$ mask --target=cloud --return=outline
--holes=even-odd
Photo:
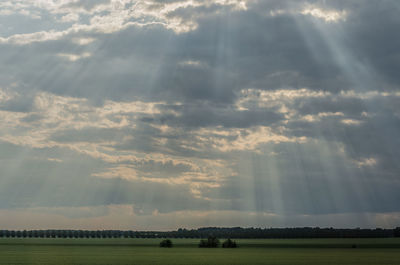
[[[72,62],[85,58],[87,58],[93,55],[89,54],[91,53],[85,52],[87,53],[79,54],[70,54],[60,53],[57,55],[68,60]]]
[[[322,19],[327,22],[337,22],[341,20],[345,21],[347,16],[348,15],[346,10],[339,10],[341,11],[336,10],[332,10],[322,9],[318,7],[310,5],[310,6],[305,7],[300,13],[304,15],[309,15],[317,18]]]
[[[77,14],[72,13],[62,16],[60,20],[63,22],[74,22],[79,20],[79,15]]]
[[[399,155],[400,101],[398,66],[398,28],[400,24],[397,1],[386,1],[378,7],[369,1],[246,1],[240,0],[196,1],[132,1],[128,0],[92,1],[33,1],[20,0],[0,2],[0,61],[0,152],[2,184],[0,195],[0,208],[14,217],[30,215],[36,218],[38,227],[45,215],[63,223],[109,225],[119,218],[125,227],[134,220],[143,227],[175,227],[180,217],[182,225],[235,224],[231,219],[238,218],[238,225],[259,225],[271,220],[271,224],[306,225],[331,225],[333,216],[346,226],[346,221],[357,226],[389,225],[395,223],[398,211],[399,166],[396,159]],[[165,226],[158,221],[160,217],[167,221]]]

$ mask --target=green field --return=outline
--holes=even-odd
[[[9,239],[0,239],[0,264],[108,264],[238,264],[305,264],[309,265],[316,264],[384,264],[396,265],[400,264],[400,239],[391,238],[387,239],[271,239],[252,240],[248,239],[236,240],[240,247],[236,249],[201,249],[197,247],[198,239],[172,239],[175,248],[169,249],[159,248],[158,244],[162,239],[13,239]],[[358,248],[351,248],[355,244]]]

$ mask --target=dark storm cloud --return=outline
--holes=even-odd
[[[221,199],[226,207],[237,210],[251,209],[257,211],[262,211],[289,214],[308,214],[376,212],[399,211],[400,209],[396,202],[400,197],[396,191],[400,186],[399,181],[382,181],[382,178],[374,178],[368,168],[364,170],[348,164],[335,145],[322,142],[314,145],[302,145],[289,143],[270,146],[266,150],[273,149],[277,154],[271,156],[255,154],[248,154],[252,159],[245,159],[243,154],[237,168],[238,176],[232,176],[219,188],[203,190],[206,197]],[[242,179],[243,174],[249,176],[246,180]]]
[[[153,122],[175,126],[200,127],[222,126],[228,128],[245,128],[258,125],[266,125],[270,126],[279,121],[284,119],[283,115],[274,110],[273,108],[265,110],[258,109],[254,110],[244,110],[240,111],[228,105],[198,104],[193,104],[191,105],[184,105],[173,107],[173,110],[178,111],[179,115],[157,115],[150,119],[144,119],[144,121]]]
[[[398,88],[399,77],[397,73],[400,69],[400,63],[398,55],[398,49],[400,42],[400,36],[395,32],[400,22],[400,18],[396,15],[400,9],[400,3],[397,1],[385,1],[381,3],[372,3],[367,1],[355,2],[351,5],[355,8],[351,10],[353,15],[349,16],[348,22],[346,28],[346,33],[351,37],[347,39],[352,50],[356,54],[357,58],[372,65],[373,69],[377,72],[378,77],[380,77],[379,81],[385,84],[376,84],[379,86],[386,84]]]
[[[197,20],[198,26],[196,30],[178,35],[159,26],[140,28],[131,27],[112,36],[99,34],[97,38],[101,44],[85,47],[74,47],[65,40],[38,44],[28,47],[20,47],[20,52],[30,55],[13,58],[19,67],[18,58],[29,58],[27,65],[18,71],[18,77],[28,83],[32,83],[32,79],[37,80],[39,88],[58,93],[91,98],[109,98],[119,100],[136,97],[188,100],[201,100],[231,102],[235,99],[235,91],[248,87],[257,87],[263,89],[271,89],[291,87],[305,87],[335,91],[345,89],[354,82],[335,62],[335,56],[311,19],[303,15],[284,15],[269,16],[267,12],[280,8],[298,8],[302,6],[291,2],[284,4],[259,2],[251,5],[247,11],[233,11],[229,17],[213,13]],[[385,86],[393,83],[398,65],[396,59],[396,38],[395,29],[398,23],[389,4],[382,12],[387,12],[387,16],[381,17],[379,12],[375,12],[374,5],[340,4],[341,9],[351,8],[346,22],[332,23],[324,23],[325,30],[340,31],[348,43],[348,49],[355,54],[355,58],[369,63],[376,71],[377,77],[383,79]],[[94,53],[92,57],[81,61],[67,62],[56,56],[50,56],[56,53],[80,53],[84,50]],[[179,64],[188,60],[201,62],[206,67],[195,67]],[[39,70],[49,71],[46,65],[55,65],[51,75]],[[380,28],[372,32],[371,27],[376,28],[378,23]],[[31,50],[36,52],[37,56],[32,56]],[[379,17],[380,23],[373,22]],[[379,39],[374,32],[380,33]],[[33,73],[31,69],[40,69]],[[52,76],[51,81],[45,76]],[[179,9],[174,12],[185,12]]]
[[[121,95],[131,97],[136,94],[153,98],[159,96],[165,99],[224,101],[231,102],[234,98],[234,91],[253,85],[264,88],[269,75],[277,72],[292,71],[298,72],[298,79],[290,82],[300,86],[311,85],[300,81],[316,78],[318,73],[322,75],[332,74],[331,65],[318,65],[311,55],[300,32],[296,28],[295,19],[286,16],[274,18],[259,15],[251,10],[247,12],[239,12],[228,19],[215,15],[199,21],[199,26],[195,31],[179,35],[168,32],[159,27],[153,27],[146,29],[130,28],[110,38],[106,36],[98,36],[103,44],[95,48],[93,57],[86,60],[70,63],[52,55],[56,53],[78,53],[84,48],[80,47],[73,48],[59,42],[34,44],[33,49],[41,52],[29,58],[28,65],[19,71],[22,79],[31,84],[32,77],[38,80],[40,89],[44,89],[59,93],[67,93],[74,96],[101,97],[120,99]],[[58,78],[50,80],[42,79],[47,75],[39,70],[47,70],[44,64],[57,66],[53,69]],[[198,61],[207,66],[198,68],[178,64],[188,60]],[[19,48],[21,53],[30,52],[32,48]],[[283,87],[289,86],[283,82],[277,84]],[[34,65],[38,72],[30,72]],[[83,70],[87,73],[83,76],[79,73]],[[149,83],[149,77],[156,80]],[[18,55],[22,59],[28,56]],[[266,35],[259,32],[269,32]],[[113,93],[108,93],[112,87]],[[146,91],[152,92],[149,96]],[[268,89],[276,88],[268,86]],[[79,87],[85,87],[84,91]]]
[[[344,115],[325,117],[320,120],[315,122],[303,121],[290,121],[287,126],[288,135],[303,136],[326,140],[334,142],[342,143],[348,154],[352,159],[375,158],[378,162],[375,168],[369,169],[369,176],[378,179],[382,177],[396,180],[400,169],[394,158],[399,156],[400,142],[397,136],[400,130],[400,120],[398,114],[399,97],[389,97],[376,96],[365,99],[354,98],[326,98],[297,101],[295,107],[302,115],[313,114],[317,114],[323,112],[343,113]],[[356,124],[347,124],[343,122],[347,119],[355,119]]]
[[[294,101],[294,107],[300,114],[305,115],[309,114],[314,115],[323,112],[340,112],[344,113],[348,117],[359,117],[363,112],[368,111],[368,107],[365,101],[359,98],[341,98],[338,100],[332,99],[335,97],[328,97],[324,98],[300,99]]]
[[[4,102],[0,102],[0,110],[16,112],[31,112],[33,109],[33,98],[27,95],[23,95],[23,96],[20,95]]]

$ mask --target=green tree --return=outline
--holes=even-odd
[[[214,248],[218,247],[219,243],[219,240],[214,236],[212,235],[208,237],[206,241],[205,239],[200,240],[199,247],[202,248]]]
[[[236,242],[230,239],[227,239],[227,240],[223,242],[222,247],[225,248],[237,248],[237,246]]]
[[[160,247],[162,247],[171,248],[173,245],[171,240],[169,239],[164,239],[166,240],[162,240],[160,243]]]

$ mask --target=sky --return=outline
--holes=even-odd
[[[359,227],[400,227],[400,1],[332,0],[145,0],[1,0],[0,6],[0,229],[101,229],[164,230],[210,226],[277,227],[312,226],[350,228]]]

